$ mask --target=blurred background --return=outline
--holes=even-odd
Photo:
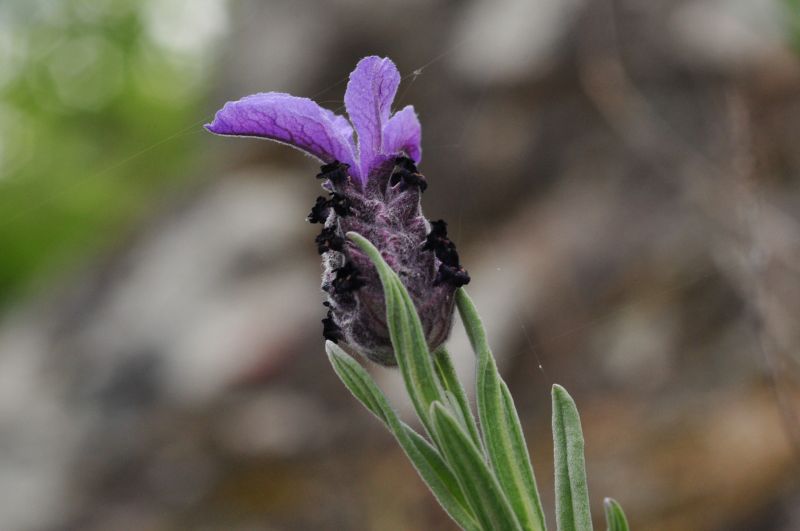
[[[365,54],[389,55],[404,75],[395,107],[414,103],[423,123],[423,171],[431,184],[423,200],[428,217],[446,219],[473,279],[470,287],[521,413],[551,526],[553,520],[549,390],[553,381],[566,385],[578,403],[584,423],[590,489],[600,529],[603,496],[614,496],[625,506],[635,530],[800,530],[800,2],[796,0],[684,0],[668,2],[561,0],[393,0],[389,2],[285,0],[4,0],[0,5],[0,530],[413,530],[454,529],[390,437],[335,378],[322,349],[319,262],[305,216],[318,192],[317,164],[293,150],[258,140],[211,137],[201,127],[225,101],[271,89],[307,96],[340,113],[347,74]],[[471,377],[471,355],[457,322],[450,347],[465,377]],[[385,390],[404,408],[397,373],[374,369]]]

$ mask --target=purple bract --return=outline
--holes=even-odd
[[[412,105],[407,106],[391,116],[391,106],[400,82],[400,74],[391,59],[372,56],[361,60],[351,74],[345,95],[345,104],[350,120],[321,107],[312,100],[278,92],[259,93],[226,104],[206,127],[213,134],[262,137],[291,145],[327,163],[336,161],[349,165],[351,177],[364,185],[373,171],[385,161],[404,153],[416,163],[421,161],[421,126]],[[357,144],[354,138],[354,128],[357,135]]]
[[[324,163],[318,176],[329,196],[318,197],[307,219],[324,226],[316,241],[324,266],[322,288],[327,294],[328,317],[323,320],[323,335],[330,340],[343,342],[352,349],[381,364],[396,364],[386,324],[383,292],[375,269],[360,250],[343,237],[346,232],[355,231],[370,240],[403,281],[417,308],[431,349],[438,347],[448,336],[452,320],[455,290],[470,280],[460,263],[454,244],[448,239],[444,221],[428,222],[421,212],[420,196],[427,186],[426,179],[416,170],[421,158],[421,126],[412,105],[392,114],[391,107],[401,78],[392,60],[371,56],[361,60],[351,74],[345,95],[345,105],[350,120],[321,107],[312,100],[275,92],[255,94],[225,105],[206,128],[215,134],[261,137],[287,144],[315,157]]]

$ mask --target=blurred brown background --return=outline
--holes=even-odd
[[[431,184],[423,200],[428,217],[446,219],[474,281],[469,285],[521,412],[550,524],[553,528],[549,388],[554,381],[566,385],[577,401],[584,423],[590,489],[598,528],[602,528],[602,497],[613,496],[625,506],[634,530],[800,530],[800,4],[795,0],[691,0],[667,2],[556,0],[387,1],[7,0],[0,5],[0,530],[425,530],[453,528],[389,436],[338,383],[323,353],[318,260],[305,216],[318,192],[315,163],[292,150],[263,141],[215,138],[200,128],[225,101],[268,89],[308,96],[341,113],[346,76],[361,56],[391,56],[404,76],[396,106],[414,103],[423,122],[423,171]],[[471,355],[458,323],[450,347],[465,377],[471,377]],[[384,388],[402,408],[401,384],[393,371],[375,370]]]

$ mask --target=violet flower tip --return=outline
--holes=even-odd
[[[221,120],[220,115],[227,109],[231,102],[227,102],[223,107],[223,108],[216,112],[213,119],[210,122],[203,125],[203,128],[207,131],[213,134],[223,136],[229,133],[225,130],[223,121]]]
[[[376,61],[381,63],[385,63],[387,62],[394,65],[394,62],[388,57],[382,57],[378,55],[370,55],[362,58],[358,61],[354,70],[351,74],[352,75],[358,68],[362,64]]]

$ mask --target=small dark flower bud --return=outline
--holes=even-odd
[[[315,203],[307,217],[307,221],[311,223],[325,223],[328,217],[330,208],[328,200],[324,197],[321,196],[317,198]]]
[[[329,206],[340,216],[345,216],[350,213],[351,205],[349,198],[341,194],[336,192],[332,192],[331,197],[328,201]]]
[[[365,281],[360,277],[358,269],[351,263],[347,261],[344,265],[333,270],[334,276],[332,283],[332,288],[335,294],[344,295],[357,290],[365,285]]]
[[[411,159],[404,157],[398,157],[395,161],[395,166],[389,179],[389,186],[395,186],[399,184],[405,189],[410,186],[417,186],[422,193],[427,189],[427,182],[424,176],[419,173],[416,167]]]
[[[423,248],[434,252],[436,256],[443,263],[455,268],[459,268],[459,257],[454,244],[447,236],[446,224],[443,220],[431,221],[431,231],[427,236]]]
[[[469,283],[471,279],[467,272],[463,268],[451,266],[443,263],[440,267],[434,284],[438,285],[442,283],[448,283],[457,288]]]
[[[323,337],[328,340],[332,341],[336,343],[345,339],[341,329],[334,321],[332,317],[332,310],[329,309],[326,318],[322,319],[323,329]]]
[[[347,178],[347,171],[350,165],[335,161],[331,163],[321,166],[321,171],[315,176],[319,179],[326,179],[335,184],[342,184]]]
[[[418,173],[418,169],[413,160],[408,157],[403,156],[395,158],[395,164],[396,168],[400,168],[407,171],[411,173]]]
[[[342,237],[338,235],[332,227],[325,227],[322,231],[315,239],[316,245],[317,243],[318,253],[321,255],[326,252],[331,251],[342,251],[345,241]]]

